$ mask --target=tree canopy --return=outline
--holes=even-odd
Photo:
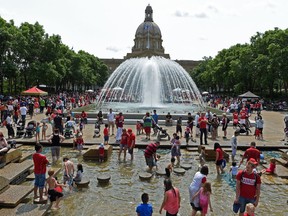
[[[54,87],[55,90],[72,90],[84,88],[89,88],[95,86],[103,86],[108,77],[108,69],[106,65],[93,55],[81,50],[77,54],[73,49],[62,43],[60,35],[48,35],[39,23],[31,24],[26,22],[21,24],[19,27],[15,26],[13,20],[8,22],[0,17],[0,94],[17,94],[29,87],[41,84]]]
[[[222,92],[238,94],[249,90],[264,96],[272,96],[277,94],[279,95],[284,92],[287,96],[288,84],[288,29],[282,30],[278,28],[261,33],[257,32],[254,36],[251,37],[249,44],[237,44],[227,49],[221,50],[214,58],[210,57],[204,57],[203,60],[190,74],[199,87],[206,90],[210,89],[213,92]]]

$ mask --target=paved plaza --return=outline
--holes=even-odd
[[[270,147],[284,148],[288,148],[282,140],[284,135],[284,121],[283,121],[285,113],[281,112],[267,111],[262,111],[262,114],[264,122],[264,128],[263,132],[264,136],[264,140],[255,140],[254,134],[254,128],[251,128],[252,134],[248,135],[242,134],[238,137],[238,147],[249,146],[250,141],[256,141],[257,146]],[[101,125],[101,136],[98,138],[93,138],[94,132],[94,124],[86,124],[83,132],[83,136],[84,140],[87,145],[96,144],[103,142],[103,134],[104,124]],[[222,139],[223,133],[220,126],[218,130],[219,137],[217,138],[217,142],[224,146],[230,146],[230,139],[233,134],[235,129],[231,126],[229,126],[227,131],[228,131],[227,139]],[[156,140],[156,137],[151,136],[151,141],[145,139],[145,134],[136,136],[136,147],[143,147],[154,140]],[[35,142],[35,137],[31,138],[16,138],[17,142],[25,144],[25,143],[30,144]],[[163,128],[166,128],[169,134],[172,136],[176,129],[176,126],[163,126]],[[32,118],[38,122],[47,117],[43,114],[37,114]],[[196,142],[189,142],[189,147],[194,147],[198,146],[200,142],[198,137],[196,137]],[[166,148],[170,146],[170,142],[165,137],[165,140],[161,141],[161,146],[166,147]],[[115,135],[111,135],[109,139],[109,144],[116,145]],[[72,138],[68,139],[65,139],[63,145],[72,146]],[[124,125],[125,128],[131,128],[135,133],[136,129],[136,125]],[[7,130],[4,126],[0,129],[4,134],[7,138]],[[208,143],[210,147],[213,147],[214,141],[208,138]],[[48,135],[52,134],[52,128],[50,124],[48,129],[47,134]],[[185,138],[181,138],[182,146],[186,146]],[[251,114],[250,120],[254,120],[255,114]],[[48,144],[47,141],[41,141],[41,143],[45,145]],[[195,138],[195,126],[192,131]],[[26,122],[30,121],[30,117],[27,117]],[[183,125],[183,132],[185,128]],[[125,112],[123,115],[125,116]],[[16,134],[16,127],[15,132]]]

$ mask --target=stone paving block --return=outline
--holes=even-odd
[[[10,215],[29,216],[41,216],[46,215],[47,211],[50,209],[51,205],[49,204],[44,205],[30,204],[19,204],[17,207],[13,208],[4,208],[0,209],[0,215]]]
[[[33,155],[33,153],[31,152],[23,152],[21,157],[20,157],[19,161],[16,162],[20,163],[24,161]]]
[[[4,155],[4,156],[2,160],[4,162],[7,164],[19,160],[22,155],[22,151],[18,149],[10,149],[8,153]]]
[[[12,185],[11,186],[10,184],[9,188],[2,193],[0,195],[0,207],[16,207],[21,201],[23,199],[30,193],[33,191],[33,186]],[[1,213],[0,215],[2,215]]]
[[[91,146],[83,155],[83,158],[86,160],[92,159],[91,160],[95,159],[93,160],[98,160],[99,158],[99,145],[95,145]],[[105,150],[104,151],[104,161],[107,161],[108,157],[110,157],[112,153],[113,147],[110,145],[104,145]]]
[[[27,176],[26,172],[29,173],[29,169],[33,166],[33,164],[32,160],[27,160],[20,163],[11,163],[5,166],[4,168],[0,169],[0,176],[2,176],[8,179],[10,183],[17,179],[19,177],[24,174]]]
[[[35,179],[35,177],[34,172],[33,172],[25,178],[27,179],[25,180],[30,181]],[[53,169],[55,172],[54,174],[56,177],[61,170],[61,168],[53,168]],[[46,180],[49,176],[48,175],[49,168],[47,166],[46,173]]]
[[[0,177],[0,191],[9,185],[9,180],[1,176]]]

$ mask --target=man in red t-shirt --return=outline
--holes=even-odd
[[[128,148],[128,152],[131,156],[131,162],[134,158],[133,150],[135,146],[135,143],[136,137],[131,128],[130,127],[127,131],[129,136],[128,137],[128,143],[127,141]]]
[[[236,183],[236,195],[234,203],[239,203],[240,205],[240,209],[239,216],[243,216],[245,210],[246,204],[251,203],[257,208],[260,196],[260,190],[261,180],[260,176],[253,171],[253,169],[258,165],[257,161],[252,158],[250,158],[247,162],[245,170],[240,170],[237,175],[236,178],[237,182]]]
[[[204,134],[204,139],[205,145],[208,145],[207,140],[207,126],[208,120],[205,116],[205,113],[201,113],[201,115],[198,120],[198,122],[200,130],[200,145],[203,145],[203,136]]]
[[[46,179],[45,175],[46,173],[46,167],[49,161],[47,159],[45,155],[41,154],[42,150],[42,145],[36,143],[35,148],[36,153],[33,154],[34,170],[35,177],[34,190],[34,199],[38,198],[37,197],[37,191],[39,187],[39,201],[43,201],[44,200],[43,195],[43,191]]]
[[[249,158],[253,158],[259,165],[260,161],[260,152],[257,148],[256,150],[256,144],[255,142],[251,142],[250,147],[251,148],[248,148],[245,152],[239,165],[239,168],[243,162],[246,157],[248,162],[251,159]]]

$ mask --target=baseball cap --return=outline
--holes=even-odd
[[[254,158],[250,158],[248,162],[254,165],[255,166],[259,165],[258,164],[258,163]]]

